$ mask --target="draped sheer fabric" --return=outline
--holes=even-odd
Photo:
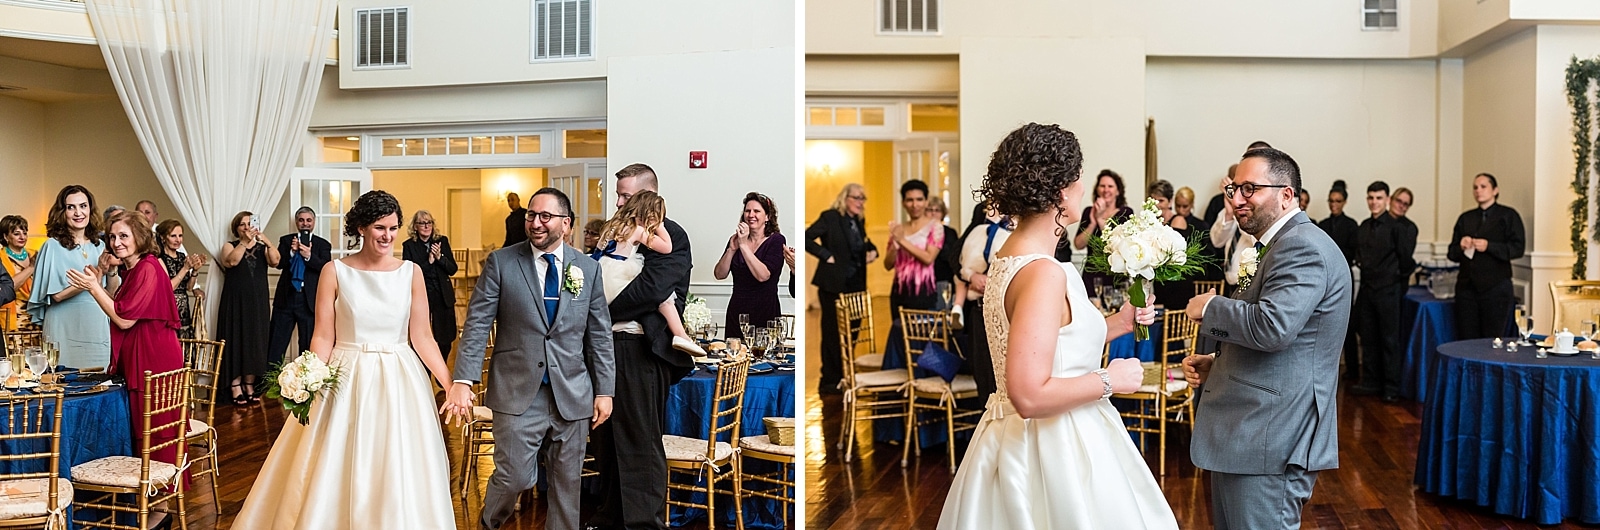
[[[224,242],[232,239],[226,226],[234,214],[245,209],[263,215],[274,210],[288,184],[291,170],[300,155],[324,67],[327,47],[333,28],[336,0],[257,0],[246,2],[194,0],[86,0],[87,12],[119,97],[158,181],[178,211],[188,231],[190,244],[201,244],[212,256],[219,255]],[[215,294],[221,279],[214,259],[205,290]],[[218,297],[210,296],[206,314],[214,315]]]

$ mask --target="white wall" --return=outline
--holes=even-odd
[[[1153,59],[1148,61],[1146,92],[1149,114],[1156,122],[1160,176],[1177,187],[1190,186],[1195,190],[1200,209],[1218,190],[1218,183],[1252,140],[1263,140],[1295,157],[1301,168],[1304,186],[1312,193],[1309,215],[1315,220],[1328,216],[1326,196],[1334,180],[1345,180],[1351,193],[1346,214],[1358,221],[1368,216],[1363,198],[1367,184],[1383,179],[1392,189],[1403,186],[1413,189],[1418,199],[1408,216],[1418,223],[1421,234],[1432,234],[1436,168],[1436,62],[1431,60],[1299,60]],[[1130,196],[1143,197],[1143,190],[1130,190]]]
[[[1131,38],[1100,37],[1092,38],[964,38],[961,56],[961,173],[969,190],[981,185],[981,178],[996,145],[1012,130],[1029,122],[1055,123],[1075,133],[1084,151],[1084,172],[1089,177],[1102,168],[1112,168],[1126,178],[1141,182],[1144,168],[1145,66],[1140,40]]]
[[[743,195],[751,190],[765,193],[779,205],[781,227],[787,238],[797,239],[803,228],[793,209],[796,200],[793,180],[798,163],[796,152],[796,52],[791,46],[720,52],[675,54],[612,58],[609,69],[608,174],[634,162],[648,163],[657,171],[670,216],[687,230],[694,245],[693,283],[716,282],[711,272],[737,222]],[[708,151],[709,169],[687,169],[691,149]],[[607,190],[614,190],[614,178],[608,177]]]
[[[339,70],[329,66],[325,71],[310,124],[314,128],[539,120],[605,117],[606,113],[606,81],[598,80],[385,90],[344,90],[339,87]]]
[[[154,200],[164,217],[177,217],[177,211],[167,199],[149,164],[119,101],[115,98],[50,104],[45,106],[43,153],[45,184],[40,184],[46,194],[38,205],[47,210],[57,191],[67,184],[83,184],[93,192],[100,209],[115,203],[131,209],[141,199]]]

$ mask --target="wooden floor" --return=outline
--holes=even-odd
[[[282,408],[269,403],[268,406],[238,407],[218,405],[216,421],[218,425],[222,478],[219,484],[220,503],[211,498],[209,476],[197,477],[193,480],[189,497],[189,528],[203,530],[231,528],[286,417]],[[459,456],[461,451],[461,435],[459,427],[445,430],[446,445],[449,453],[452,482],[452,496],[458,528],[476,530],[481,509],[482,493],[494,466],[489,458],[480,459],[477,484],[464,504],[460,501],[458,483],[463,467]],[[509,530],[543,529],[545,521],[544,499],[525,497],[521,512],[501,528]],[[701,529],[707,528],[703,521],[684,528]]]
[[[1341,390],[1339,397],[1340,469],[1319,474],[1314,495],[1303,514],[1303,529],[1487,529],[1598,528],[1575,524],[1541,527],[1526,521],[1506,518],[1467,503],[1418,492],[1412,483],[1420,421],[1420,405],[1409,402],[1388,405],[1375,398],[1350,396]],[[952,478],[942,446],[930,448],[904,468],[900,466],[901,446],[880,443],[863,445],[852,463],[845,463],[836,447],[840,430],[841,401],[837,395],[818,396],[814,383],[808,386],[803,410],[806,421],[805,470],[807,527],[817,530],[935,528]],[[1208,480],[1189,463],[1187,438],[1182,433],[1169,440],[1168,475],[1158,480],[1182,528],[1210,528]],[[808,313],[808,351],[817,351],[818,312]],[[871,441],[870,426],[863,422],[856,439]],[[816,381],[818,363],[807,362],[808,381]],[[880,301],[873,313],[886,320],[887,304]],[[1152,471],[1155,467],[1154,454],[1146,457]],[[958,457],[966,448],[964,442],[957,446]],[[878,329],[887,330],[886,321]]]

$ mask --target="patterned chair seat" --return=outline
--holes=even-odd
[[[1165,383],[1165,391],[1168,396],[1184,390],[1188,388],[1187,380],[1180,379],[1176,380],[1170,380]],[[1140,393],[1155,393],[1161,385],[1142,385],[1139,390]]]
[[[871,354],[864,354],[855,358],[855,365],[860,369],[864,369],[874,371],[881,370],[883,365],[884,355],[879,353],[873,353]]]
[[[771,443],[769,435],[740,437],[740,445],[742,449],[762,452],[772,454],[784,455],[792,457],[795,455],[795,446],[791,445],[779,445]]]
[[[48,500],[48,478],[27,479],[0,481],[0,521],[45,516],[50,511],[46,507]],[[68,507],[73,499],[74,493],[71,481],[63,478],[57,478],[58,496],[56,510],[62,510]],[[9,496],[2,493],[10,487],[15,487],[22,490],[38,489],[38,493],[22,494]]]
[[[941,377],[937,376],[919,378],[913,384],[915,391],[925,393],[944,393],[948,392],[958,394],[976,392],[977,388],[975,380],[971,375],[957,375],[953,381],[947,382]]]
[[[708,440],[671,435],[663,435],[663,443],[668,460],[696,462],[705,462],[705,452]],[[733,454],[733,449],[731,445],[725,442],[718,442],[715,449],[715,460],[721,461],[731,458]]]
[[[141,458],[125,456],[109,456],[71,467],[72,476],[78,483],[128,488],[140,488]],[[150,479],[157,488],[166,488],[177,473],[177,467],[169,463],[151,460]]]
[[[885,371],[857,373],[855,377],[856,388],[891,386],[896,386],[905,383],[908,377],[904,370],[883,370]]]
[[[210,430],[209,425],[202,421],[190,418],[188,431],[186,434],[186,438],[194,438],[203,434]]]

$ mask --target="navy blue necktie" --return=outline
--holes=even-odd
[[[557,269],[554,254],[546,253],[541,256],[546,262],[547,266],[544,276],[543,294],[547,320],[547,324],[553,324],[559,300],[558,281],[559,270]],[[542,382],[548,384],[550,380],[548,371],[552,368],[547,361],[546,370]]]
[[[1259,241],[1257,241],[1254,245],[1253,247],[1255,251],[1260,252],[1264,247],[1263,243]]]
[[[1006,221],[1002,220],[1002,221],[991,223],[987,228],[987,239],[983,251],[982,257],[986,263],[989,258],[993,243],[997,234],[1001,229]]]

